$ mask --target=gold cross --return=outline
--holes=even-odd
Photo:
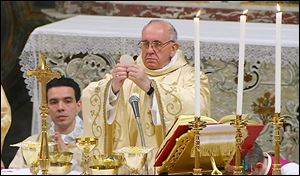
[[[42,103],[45,104],[46,104],[46,84],[51,80],[54,78],[60,78],[61,76],[61,74],[56,72],[52,72],[50,67],[46,65],[46,60],[44,55],[42,54],[40,54],[39,63],[38,68],[35,70],[31,70],[27,71],[27,75],[30,76],[36,76],[39,81],[41,82],[42,92]]]
[[[52,72],[50,66],[49,68],[46,64],[45,56],[42,54],[40,54],[39,63],[38,68],[35,70],[31,70],[27,71],[27,75],[30,76],[35,76],[41,82],[42,96],[42,100],[40,108],[41,112],[40,112],[42,119],[42,132],[41,147],[39,157],[39,165],[42,171],[42,175],[47,175],[50,162],[49,161],[48,141],[47,124],[48,110],[46,98],[46,85],[51,79],[56,78],[60,78],[62,74],[58,73]]]

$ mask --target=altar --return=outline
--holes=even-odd
[[[52,69],[76,80],[82,89],[92,81],[96,81],[104,77],[118,61],[121,55],[128,54],[134,57],[139,56],[140,50],[137,45],[141,38],[142,27],[149,22],[151,18],[104,16],[80,15],[36,28],[30,35],[20,57],[20,63],[27,88],[33,104],[32,134],[40,131],[41,124],[38,111],[39,103],[38,87],[36,79],[26,75],[26,71],[34,69],[38,66],[38,53],[46,53],[47,63]],[[200,21],[200,44],[201,70],[208,74],[211,91],[212,118],[218,119],[226,115],[235,113],[236,101],[236,84],[239,41],[239,22]],[[269,134],[271,129],[270,120],[270,115],[263,111],[259,111],[259,108],[268,108],[269,105],[265,107],[261,107],[258,101],[260,97],[268,98],[274,96],[275,58],[275,24],[265,23],[246,23],[245,75],[246,74],[244,93],[244,111],[252,118],[263,122],[267,127],[262,133],[259,143],[264,143],[265,150],[272,150],[272,139]],[[299,96],[298,92],[299,86],[298,76],[299,72],[299,26],[282,24],[282,103],[283,107],[282,112],[288,122],[292,127],[292,132],[299,133],[299,123],[297,119],[299,115]],[[193,65],[194,46],[194,33],[193,20],[165,19],[174,25],[178,33],[178,40],[181,45],[180,49],[185,53],[189,63]],[[285,153],[287,158],[299,162],[298,154]],[[294,152],[299,152],[299,138],[296,137],[296,143],[292,144]],[[285,142],[291,147],[290,141]]]

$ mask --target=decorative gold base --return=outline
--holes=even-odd
[[[280,131],[282,127],[284,122],[284,118],[280,116],[280,112],[276,113],[275,112],[273,118],[274,134],[274,139],[275,143],[274,146],[275,156],[275,161],[273,165],[272,175],[280,175],[281,173],[280,155],[280,150],[281,136]]]
[[[200,131],[207,126],[205,121],[201,121],[201,116],[199,117],[195,116],[194,118],[194,122],[192,122],[192,128],[194,132],[194,141],[195,159],[195,168],[193,170],[193,175],[202,175],[202,169],[200,167],[200,135]]]
[[[236,127],[236,135],[235,140],[236,138],[235,146],[236,144],[235,161],[235,166],[234,170],[233,175],[242,175],[243,173],[243,166],[241,166],[241,154],[242,136],[242,129],[246,127],[247,123],[247,121],[243,119],[242,120],[242,115],[238,115],[237,113],[236,117],[237,118],[230,123],[230,124]]]
[[[50,160],[48,159],[39,159],[39,164],[41,172],[42,170],[42,175],[48,175],[48,171],[50,163]]]
[[[235,166],[235,168],[233,174],[234,175],[243,175],[243,166]]]
[[[37,175],[39,171],[39,165],[38,161],[33,161],[35,162],[32,162],[30,167],[30,171],[32,174],[33,175]]]
[[[281,164],[273,164],[272,176],[273,175],[281,175]]]
[[[201,168],[197,169],[194,168],[193,171],[193,175],[202,175],[202,169]]]

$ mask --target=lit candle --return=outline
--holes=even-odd
[[[277,3],[277,8],[278,12],[276,14],[276,53],[275,72],[275,113],[279,113],[281,110],[281,71],[281,39],[282,13],[280,10],[280,7]]]
[[[245,33],[246,17],[245,13],[246,14],[248,10],[245,10],[241,16],[240,17],[240,33],[239,52],[239,57],[238,74],[238,78],[237,97],[237,105],[236,114],[238,115],[242,115],[242,111],[243,95],[243,90],[244,72],[244,65],[245,47]]]
[[[194,58],[195,76],[195,117],[200,117],[200,80],[200,37],[199,39],[200,34],[199,21],[200,9],[194,19],[195,38],[194,41]]]

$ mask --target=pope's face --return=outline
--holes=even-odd
[[[59,86],[61,87],[54,87],[50,88],[47,92],[48,110],[49,114],[51,117],[53,122],[55,123],[56,129],[65,129],[63,130],[70,128],[70,126],[75,126],[75,118],[76,116],[79,112],[81,108],[81,103],[80,101],[76,102],[75,93],[74,89],[71,87],[63,86]]]
[[[149,42],[150,46],[147,48],[142,49],[142,56],[144,65],[149,69],[154,70],[160,69],[167,65],[171,60],[171,59],[175,54],[177,49],[177,45],[176,42],[172,41],[171,38],[169,30],[169,26],[167,24],[156,22],[154,22],[147,26],[144,30],[142,34],[142,41]],[[153,42],[159,42],[162,44],[160,48],[151,47],[151,46]]]

